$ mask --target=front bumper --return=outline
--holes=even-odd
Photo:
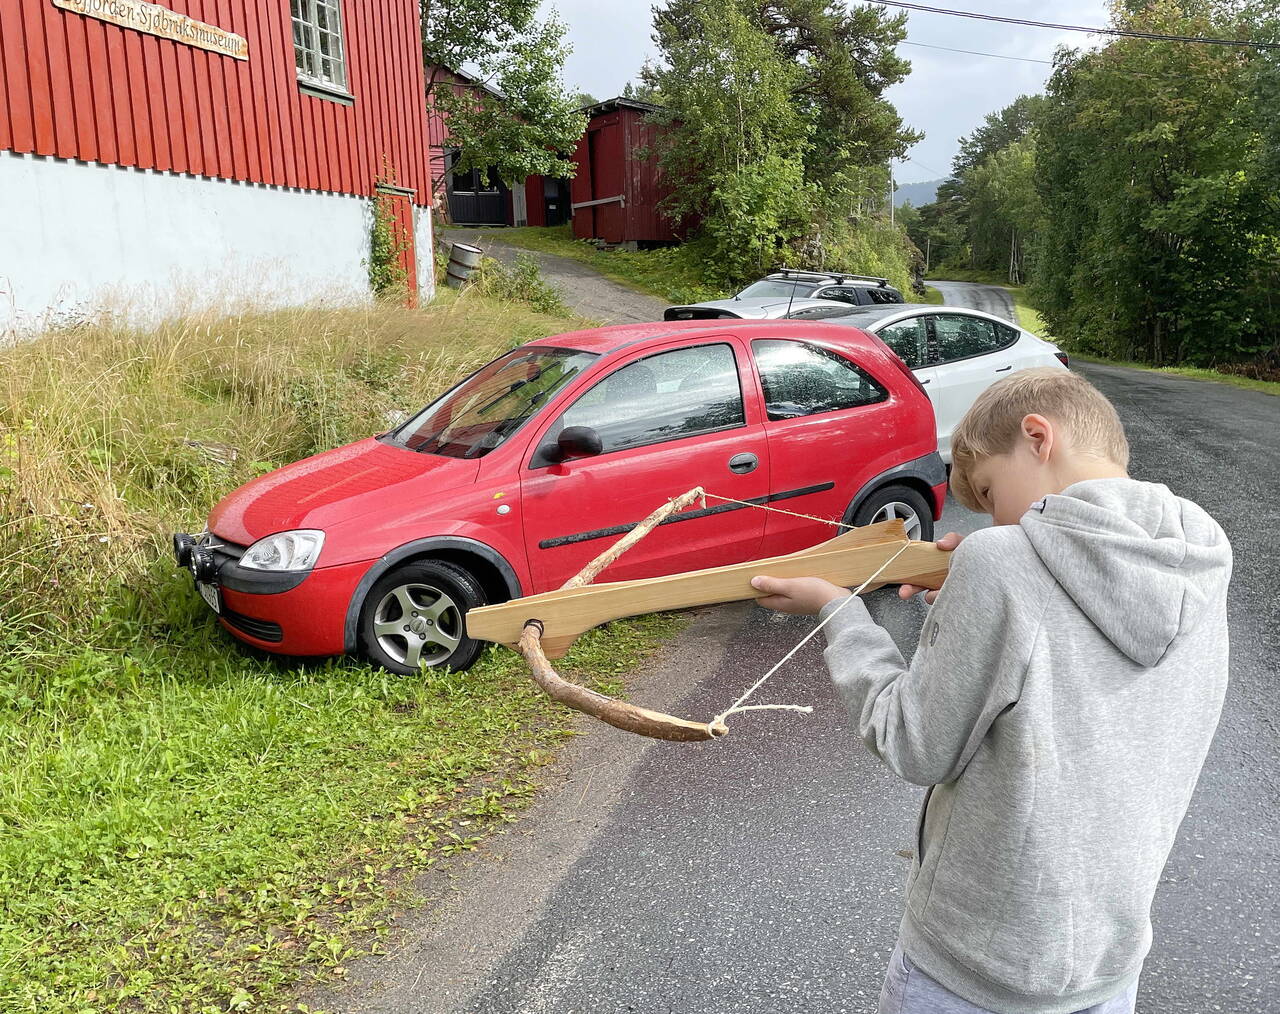
[[[370,564],[366,562],[319,568],[303,572],[266,572],[243,567],[238,563],[247,548],[217,539],[206,532],[192,537],[179,532],[174,538],[175,559],[189,571],[206,602],[218,604],[218,618],[221,626],[238,639],[257,648],[286,655],[313,656],[339,655],[344,651],[343,629],[347,609],[359,581]]]

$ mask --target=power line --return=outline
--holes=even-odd
[[[1045,22],[988,14],[947,9],[896,0],[870,0],[879,5],[921,12],[961,17],[979,20],[1065,31],[1158,41],[1207,44],[1280,50],[1280,43],[1273,43],[1199,36],[1187,36],[1137,31],[1126,29],[1093,27]]]
[[[1052,66],[1053,62],[1049,60],[1027,58],[947,47],[915,42],[908,40],[902,40],[901,44],[933,49],[956,53],[1040,64]]]

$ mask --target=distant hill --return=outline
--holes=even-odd
[[[894,198],[895,207],[900,207],[909,201],[916,208],[933,202],[936,198],[936,191],[944,179],[899,185],[896,190]]]

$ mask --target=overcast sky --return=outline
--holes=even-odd
[[[978,126],[986,114],[1007,105],[1020,94],[1041,92],[1051,69],[1048,65],[923,48],[928,45],[1049,61],[1057,44],[1091,47],[1099,44],[1099,36],[993,23],[912,11],[908,23],[908,40],[922,45],[902,45],[899,50],[913,65],[909,77],[887,93],[908,125],[926,135],[909,153],[909,160],[894,167],[898,182],[907,183],[948,176],[958,139]],[[566,85],[603,99],[617,95],[627,81],[635,78],[646,56],[654,52],[651,36],[651,0],[544,0],[544,8],[556,8],[568,25],[568,35],[574,49],[566,64]],[[929,0],[934,6],[1093,27],[1107,25],[1106,0]]]

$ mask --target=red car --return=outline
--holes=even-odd
[[[848,326],[807,322],[718,320],[612,326],[564,334],[525,344],[488,364],[391,432],[310,457],[251,481],[222,500],[211,513],[206,533],[174,535],[175,554],[228,631],[251,646],[289,655],[359,654],[388,669],[409,674],[424,664],[465,668],[475,661],[483,645],[466,637],[464,618],[468,608],[556,588],[664,500],[700,484],[712,494],[859,525],[901,516],[914,538],[930,539],[947,490],[930,401],[911,371],[878,338]],[[805,548],[835,535],[829,524],[715,500],[670,519],[606,571],[606,580],[641,578],[750,560]]]

